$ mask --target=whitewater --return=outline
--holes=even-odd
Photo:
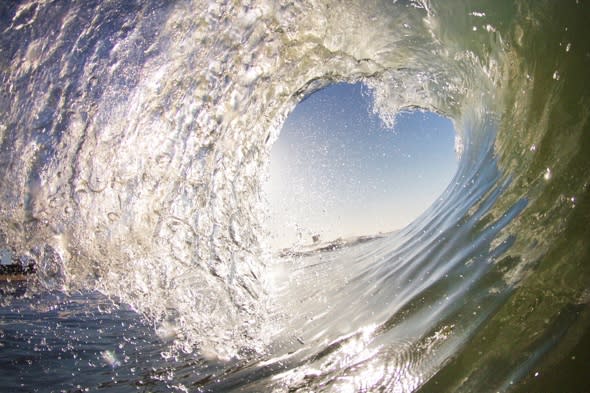
[[[21,0],[0,3],[0,257],[2,264],[34,265],[36,272],[17,282],[5,277],[0,282],[0,388],[12,392],[88,391],[401,392],[589,391],[590,261],[589,240],[590,142],[590,6],[584,1],[351,0],[251,1],[83,1]],[[401,110],[428,110],[453,120],[459,169],[440,198],[410,225],[392,234],[313,251],[274,254],[268,243],[267,202],[261,190],[268,169],[270,151],[288,114],[306,97],[333,83],[361,83],[371,92],[373,112],[390,127]]]

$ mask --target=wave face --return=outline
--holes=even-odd
[[[590,11],[587,2],[511,2],[450,0],[342,1],[112,1],[58,2],[36,1],[3,2],[0,7],[2,93],[0,97],[0,245],[3,261],[35,261],[38,273],[28,281],[23,299],[4,290],[2,314],[6,322],[18,314],[23,322],[5,323],[2,363],[15,364],[27,347],[24,330],[81,360],[94,350],[98,360],[79,366],[74,385],[131,391],[149,380],[150,390],[261,391],[549,391],[585,389],[590,301],[589,232],[590,28],[585,17]],[[440,199],[408,227],[389,236],[330,250],[273,257],[265,244],[265,202],[260,192],[271,148],[289,111],[310,93],[336,82],[362,82],[373,91],[375,112],[390,126],[399,110],[418,108],[437,112],[454,120],[461,157],[458,172]],[[64,377],[46,381],[56,389],[68,387],[71,371],[42,351],[35,359]],[[3,377],[3,385],[28,390],[39,380],[33,371],[18,371],[20,378]],[[117,337],[134,344],[134,356],[117,357]],[[63,334],[64,320],[84,327]],[[104,296],[127,309],[103,306]]]

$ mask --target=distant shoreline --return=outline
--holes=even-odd
[[[12,264],[0,264],[0,282],[25,281],[30,276],[36,273],[36,268],[34,263],[25,265],[14,263]]]
[[[333,251],[382,238],[389,236],[399,231],[400,230],[394,230],[389,232],[372,235],[367,235],[355,236],[347,238],[339,238],[326,242],[319,242],[301,246],[286,247],[275,253],[280,257],[295,257],[308,256],[316,253]]]

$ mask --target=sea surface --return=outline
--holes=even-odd
[[[35,264],[37,272],[18,282],[0,281],[0,392],[40,392],[589,392],[590,359],[590,2],[583,0],[396,0],[207,1],[175,0],[87,1],[17,0],[0,2],[0,250],[2,263]],[[399,232],[311,249],[275,253],[269,248],[265,197],[261,192],[271,149],[287,116],[299,102],[320,89],[334,83],[363,83],[373,96],[372,110],[390,127],[401,110],[432,111],[453,120],[459,169],[445,191],[427,211]]]

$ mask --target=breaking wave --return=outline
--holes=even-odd
[[[589,57],[588,4],[581,2],[499,2],[437,1],[350,2],[309,0],[297,2],[253,1],[88,1],[77,3],[34,0],[0,4],[0,69],[2,81],[0,132],[0,243],[3,264],[34,264],[37,272],[28,278],[24,297],[10,295],[11,283],[3,289],[4,320],[17,313],[34,326],[37,317],[24,311],[28,306],[46,316],[48,327],[31,329],[36,340],[56,334],[54,346],[81,358],[99,359],[70,381],[50,380],[50,389],[79,385],[115,388],[99,382],[106,363],[121,376],[117,389],[133,390],[147,379],[154,390],[329,391],[425,391],[524,390],[562,386],[565,378],[579,392],[584,359],[578,343],[587,343],[589,289],[588,244],[589,138]],[[362,82],[372,91],[374,112],[390,126],[399,110],[430,110],[453,120],[457,133],[458,171],[440,199],[409,226],[394,234],[329,250],[273,257],[266,244],[264,199],[260,191],[271,148],[288,113],[310,93],[337,82]],[[140,365],[157,364],[162,373],[146,377],[128,357],[118,358],[109,346],[138,335],[156,332],[159,338],[134,341]],[[1,361],[11,364],[26,347],[17,322],[5,323],[4,341],[21,343],[4,352]],[[64,318],[87,326],[70,342],[56,333]],[[124,323],[106,336],[81,333],[102,324],[133,320],[140,313],[143,323]],[[6,378],[4,385],[31,390],[35,375],[24,380]],[[89,340],[99,340],[92,356],[84,349]],[[58,359],[45,368],[60,369]],[[115,303],[101,306],[105,296]]]

